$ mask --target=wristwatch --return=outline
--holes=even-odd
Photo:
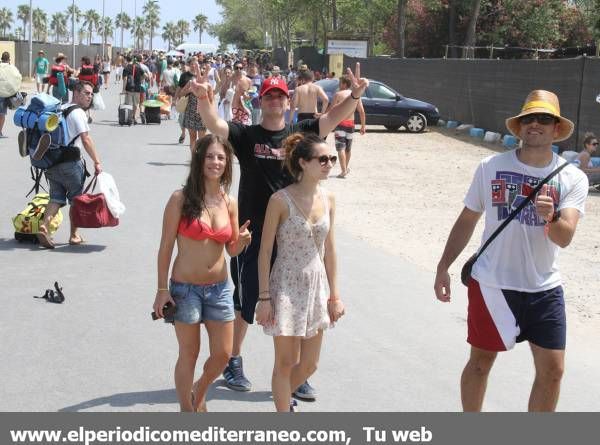
[[[551,220],[548,222],[552,223],[556,222],[560,217],[561,216],[561,212],[562,211],[558,210],[556,211],[555,211],[553,216]]]

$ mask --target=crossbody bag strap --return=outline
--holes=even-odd
[[[536,194],[540,191],[543,186],[570,163],[566,162],[558,167],[542,180],[528,196],[519,205],[493,233],[483,245],[475,257],[474,261],[476,261],[490,244],[502,231],[533,199]]]

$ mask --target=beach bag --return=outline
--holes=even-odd
[[[92,109],[97,110],[105,110],[105,104],[102,95],[99,93],[95,93],[93,96]]]
[[[112,215],[108,207],[106,198],[103,193],[93,194],[97,181],[97,174],[90,181],[85,189],[83,194],[73,198],[70,210],[70,215],[73,226],[83,228],[90,228],[113,227],[119,225],[119,220]],[[92,193],[88,193],[91,189]]]
[[[113,177],[109,174],[103,171],[97,177],[97,184],[100,193],[104,194],[108,208],[111,213],[115,218],[119,218],[124,213],[126,208],[121,201],[117,187]]]
[[[179,98],[176,104],[176,111],[180,113],[185,113],[188,103],[189,100],[187,96],[185,96],[180,98]]]
[[[7,98],[12,96],[16,94],[19,90],[21,86],[22,78],[21,74],[18,69],[14,66],[7,63],[0,63],[0,98]]]
[[[37,193],[22,211],[12,218],[15,233],[14,234],[15,239],[20,242],[27,241],[37,243],[37,238],[36,234],[39,232],[39,225],[43,222],[45,211],[50,199],[48,193]],[[58,229],[63,220],[63,216],[60,210],[49,223],[48,231],[52,236]]]

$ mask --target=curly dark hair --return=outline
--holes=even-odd
[[[190,171],[183,189],[184,200],[182,208],[182,218],[190,220],[200,217],[202,210],[206,208],[205,203],[204,165],[207,151],[210,146],[216,143],[222,146],[225,152],[226,158],[225,170],[220,179],[220,183],[225,193],[229,192],[232,182],[232,171],[233,149],[229,141],[214,134],[208,134],[196,142],[194,149],[194,153],[191,160]]]

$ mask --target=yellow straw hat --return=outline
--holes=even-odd
[[[527,97],[519,115],[506,119],[506,126],[513,135],[520,138],[520,125],[519,118],[526,115],[540,113],[552,115],[559,120],[558,133],[554,140],[555,143],[569,138],[573,132],[574,128],[574,123],[560,115],[560,109],[558,97],[552,92],[544,90],[533,90]]]

